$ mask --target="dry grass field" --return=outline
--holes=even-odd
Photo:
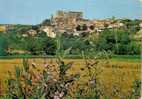
[[[118,87],[119,89],[117,90],[121,90],[122,93],[120,94],[127,95],[130,90],[132,86],[133,82],[133,81],[142,79],[141,78],[140,76],[141,74],[141,63],[137,61],[118,61],[115,60],[111,61],[104,66],[101,67],[102,71],[99,76],[101,83],[103,83],[104,90],[109,94],[113,90],[114,86],[117,86],[116,90]],[[8,71],[14,72],[14,66],[22,66],[22,59],[1,59],[0,62],[0,73],[1,87],[1,91],[3,90],[5,81],[8,76]],[[87,71],[85,69],[85,64],[83,60],[81,59],[67,59],[64,61],[69,62],[73,61],[73,65],[71,69],[68,72],[68,74],[77,73],[81,74],[80,81],[79,79],[78,83],[83,83],[87,82],[87,78],[88,79],[85,75],[87,74]],[[44,67],[45,61],[50,64],[51,63],[55,64],[55,60],[53,59],[29,59],[30,63],[36,63],[40,70],[41,69],[43,65]],[[77,87],[75,85],[73,89]],[[81,69],[84,68],[84,70]]]

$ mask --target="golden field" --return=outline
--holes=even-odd
[[[142,79],[141,78],[141,62],[135,61],[113,61],[115,60],[111,61],[111,60],[107,63],[104,64],[106,65],[102,65],[101,70],[102,70],[100,74],[99,73],[99,78],[101,82],[105,86],[102,86],[107,94],[112,93],[111,91],[113,90],[114,86],[117,86],[118,90],[121,90],[121,95],[127,95],[128,93],[131,89],[133,82],[133,81]],[[22,66],[22,59],[1,59],[0,62],[0,72],[1,88],[1,92],[3,90],[5,81],[8,76],[8,71],[10,71],[14,73],[14,67],[17,66]],[[84,83],[88,81],[88,77],[86,76],[87,72],[85,69],[85,62],[81,59],[66,59],[65,62],[73,62],[73,66],[72,67],[68,72],[68,74],[77,73],[81,74],[80,79],[77,83]],[[44,66],[45,62],[51,64],[55,64],[55,59],[29,59],[30,64],[35,63],[39,68],[40,69]],[[77,87],[77,85],[71,88],[73,88],[73,89]],[[84,68],[84,70],[81,69]]]

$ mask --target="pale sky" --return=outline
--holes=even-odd
[[[69,10],[74,11],[80,11],[84,12],[84,16],[85,18],[94,19],[99,19],[110,18],[113,16],[117,17],[118,18],[142,18],[142,0],[0,0],[0,24],[37,24],[41,22],[45,19],[48,18],[58,10],[62,10],[69,11]]]

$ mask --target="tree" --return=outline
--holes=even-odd
[[[4,56],[7,55],[8,43],[6,39],[6,36],[5,35],[1,33],[0,36],[0,56]]]
[[[128,48],[128,54],[135,55],[140,55],[141,53],[141,44],[140,44],[136,42],[132,41],[133,42],[129,43]]]
[[[89,40],[85,38],[79,37],[81,38],[77,37],[68,38],[66,37],[61,38],[63,39],[62,42],[63,40],[62,45],[63,43],[63,49],[66,50],[70,48],[71,48],[70,53],[70,54],[74,54],[75,55],[79,54],[83,51],[87,51],[86,50],[91,48],[91,46]]]
[[[77,31],[81,31],[81,26],[79,24],[76,28]]]
[[[131,39],[130,39],[128,31],[123,30],[111,29],[106,29],[106,30],[102,32],[99,36],[99,38],[96,44],[97,48],[97,50],[102,50],[111,51],[115,53],[116,54],[126,54],[130,53],[128,51],[128,47],[131,42]]]
[[[42,24],[43,25],[47,26],[46,25],[48,26],[49,25],[51,25],[51,20],[49,19],[47,19],[43,21]]]
[[[94,30],[95,26],[93,25],[92,24],[89,28],[92,30]]]
[[[140,29],[139,25],[141,22],[141,20],[135,19],[136,20],[124,19],[120,21],[125,24],[127,30],[131,33],[135,33],[139,31]]]
[[[43,51],[48,55],[55,55],[56,53],[57,46],[56,45],[56,39],[48,37],[47,37],[44,42]]]
[[[84,31],[88,29],[87,25],[85,24],[83,24],[82,29]]]
[[[23,44],[25,50],[29,51],[32,55],[37,55],[42,54],[44,43],[43,39],[39,38],[31,37],[26,38],[23,42],[24,46]]]

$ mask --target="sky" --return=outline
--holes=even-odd
[[[0,24],[38,24],[42,22],[43,20],[51,17],[51,15],[54,15],[57,10],[74,11],[82,11],[84,14],[84,18],[93,19],[101,19],[110,18],[113,16],[115,16],[117,18],[131,18],[133,19],[138,18],[142,18],[142,0],[0,0]]]

